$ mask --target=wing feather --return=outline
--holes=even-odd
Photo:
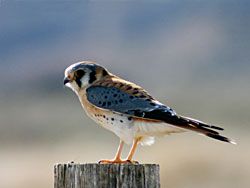
[[[138,117],[144,117],[145,113],[153,111],[156,109],[160,109],[171,114],[175,114],[175,112],[168,107],[164,105],[153,99],[146,98],[142,98],[138,96],[128,93],[116,87],[112,86],[113,87],[101,86],[92,86],[88,88],[87,87],[86,93],[88,101],[100,108],[110,110],[117,112],[126,114]],[[137,91],[136,94],[138,94]]]
[[[235,142],[221,135],[216,131],[212,129],[220,130],[224,130],[222,128],[215,126],[207,124],[198,120],[182,116],[180,116],[173,110],[170,107],[166,106],[155,100],[149,95],[148,95],[146,91],[141,88],[137,87],[132,91],[133,87],[127,83],[120,83],[112,84],[108,82],[101,85],[94,85],[87,88],[86,93],[88,101],[94,105],[100,108],[113,111],[118,113],[130,115],[141,119],[142,120],[155,120],[171,124],[180,128],[194,131],[203,134],[207,136],[218,140],[233,143]]]

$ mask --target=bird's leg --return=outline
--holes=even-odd
[[[99,163],[105,163],[103,164],[110,163],[125,163],[128,161],[122,161],[121,158],[121,154],[124,144],[125,143],[121,140],[120,139],[120,143],[118,147],[117,152],[114,159],[112,160],[100,160]]]
[[[120,143],[117,150],[114,161],[121,161],[121,155],[124,144],[124,141],[120,140]]]
[[[140,140],[141,139],[137,138],[135,140],[134,138],[133,144],[127,157],[126,161],[132,163],[139,163],[136,161],[132,161],[132,158],[134,154],[137,147],[138,143]]]

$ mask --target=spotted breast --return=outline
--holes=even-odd
[[[133,142],[133,138],[135,134],[136,130],[134,126],[134,119],[132,116],[112,111],[99,108],[89,102],[86,95],[80,95],[83,97],[79,97],[80,100],[82,105],[88,116],[101,126],[113,132],[118,136],[122,138],[127,144],[131,144]]]

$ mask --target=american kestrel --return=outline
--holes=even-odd
[[[88,116],[103,127],[113,132],[120,138],[120,143],[115,158],[112,160],[101,160],[100,163],[123,163],[132,162],[132,158],[139,142],[143,145],[150,145],[154,143],[154,137],[166,135],[173,133],[178,133],[188,131],[193,131],[218,140],[234,144],[236,143],[232,140],[219,134],[216,130],[222,130],[224,129],[195,119],[179,115],[172,109],[153,98],[148,92],[141,87],[135,84],[125,80],[111,73],[103,67],[93,62],[88,61],[84,61],[70,65],[65,71],[64,85],[72,89],[77,95],[81,103],[81,104]],[[124,160],[121,159],[121,154],[124,143],[129,144],[133,144],[127,158]]]

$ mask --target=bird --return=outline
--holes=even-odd
[[[64,74],[64,85],[73,90],[78,97],[81,104],[87,115],[98,124],[102,127],[112,132],[120,138],[120,142],[116,153],[114,159],[100,160],[99,163],[134,163],[133,158],[137,147],[139,143],[142,145],[151,145],[155,142],[155,137],[167,135],[175,133],[180,133],[188,131],[192,131],[220,141],[236,144],[235,141],[224,136],[219,133],[223,128],[213,125],[204,122],[196,119],[180,115],[176,111],[160,102],[153,97],[144,89],[138,85],[123,79],[111,73],[104,67],[92,61],[82,61],[73,64],[66,68]],[[128,158],[122,159],[121,155],[124,144],[132,145],[127,157]]]

